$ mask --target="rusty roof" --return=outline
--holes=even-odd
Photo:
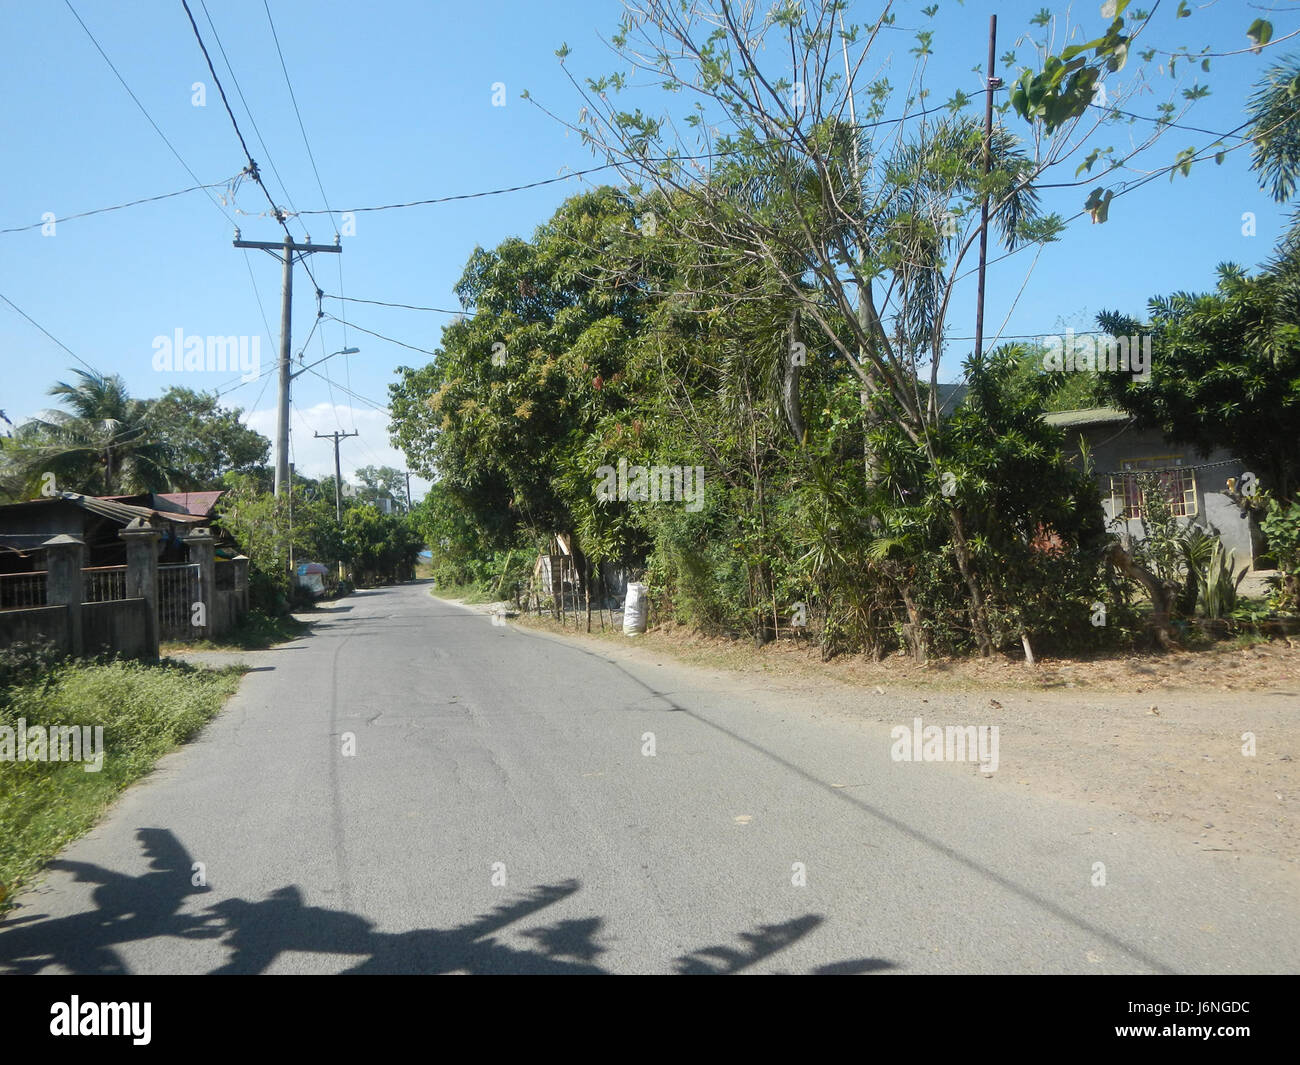
[[[63,491],[50,496],[0,506],[0,512],[15,508],[49,505],[60,502],[67,502],[103,517],[126,524],[138,518],[155,525],[158,520],[189,525],[203,524],[207,520],[204,515],[157,510],[152,508],[122,503],[110,498],[104,498]]]
[[[218,499],[226,493],[222,489],[213,491],[204,491],[165,493],[157,493],[157,498],[179,505],[185,509],[189,514],[204,517],[211,515]]]

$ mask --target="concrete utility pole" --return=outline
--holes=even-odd
[[[976,317],[975,324],[975,356],[981,356],[983,349],[985,286],[987,255],[987,240],[989,213],[989,199],[987,191],[982,199],[979,244]],[[995,14],[990,16],[986,89],[986,102],[983,153],[983,172],[986,177],[991,170],[991,150],[993,99],[994,90],[1002,86],[1002,80],[994,75],[997,18]]]
[[[409,471],[405,472],[406,488],[407,510],[410,513],[411,507],[410,476]]]
[[[279,496],[284,485],[288,484],[289,391],[291,379],[290,364],[293,265],[296,258],[317,252],[341,253],[338,235],[334,245],[319,245],[308,243],[297,245],[287,233],[282,243],[261,241],[245,241],[239,238],[237,229],[234,247],[264,250],[283,263],[283,282],[280,353],[279,358],[279,392],[274,489],[275,496]]]
[[[314,437],[322,439],[332,439],[334,444],[336,477],[336,520],[341,526],[341,474],[340,469],[339,446],[342,439],[360,435],[355,431],[350,433],[337,431],[331,434],[314,433]]]

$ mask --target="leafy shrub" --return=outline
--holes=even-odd
[[[64,658],[63,653],[49,640],[17,642],[0,650],[0,702],[4,697],[4,692],[14,687],[34,682],[49,674]]]
[[[0,774],[0,910],[15,888],[67,843],[89,829],[121,789],[150,770],[157,758],[178,743],[188,740],[217,712],[225,698],[235,690],[241,669],[207,670],[175,663],[147,664],[121,660],[95,663],[79,662],[56,664],[44,676],[12,686],[0,708],[0,724],[15,728],[21,718],[27,725],[103,727],[103,761],[101,771],[88,773],[80,763],[49,761],[5,763]]]

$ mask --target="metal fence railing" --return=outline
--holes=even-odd
[[[87,567],[83,569],[83,601],[90,603],[110,602],[127,599],[126,590],[127,566]]]
[[[193,609],[200,597],[200,568],[197,564],[162,565],[158,569],[158,612],[160,636],[165,639],[183,639],[193,635],[192,618]]]
[[[6,574],[0,575],[0,610],[22,609],[47,605],[46,591],[47,579],[47,571],[35,571],[24,573]]]

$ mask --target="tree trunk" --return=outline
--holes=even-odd
[[[1036,664],[1033,651],[1027,631],[1022,630],[1021,635],[1022,645],[1024,649],[1026,658],[1026,665],[1031,667]]]
[[[1107,561],[1125,576],[1141,585],[1146,591],[1151,600],[1153,609],[1152,628],[1156,640],[1163,649],[1173,651],[1181,649],[1170,634],[1171,616],[1174,599],[1174,591],[1143,566],[1137,564],[1129,553],[1117,542],[1110,545],[1107,552]]]
[[[801,412],[799,385],[800,377],[806,356],[806,348],[801,347],[801,359],[797,362],[795,354],[795,345],[799,343],[799,313],[797,308],[793,314],[790,329],[790,341],[786,355],[782,387],[782,403],[788,424],[796,442],[801,446],[806,442],[806,425]]]
[[[919,664],[924,664],[927,660],[927,650],[920,610],[912,596],[910,586],[902,586],[901,593],[909,620],[905,630],[911,642],[914,660]]]
[[[960,515],[954,507],[950,512],[950,519],[953,532],[954,552],[959,571],[970,594],[970,614],[976,642],[982,656],[989,657],[992,651],[992,644],[988,631],[986,606],[975,575],[970,563],[970,553]]]

